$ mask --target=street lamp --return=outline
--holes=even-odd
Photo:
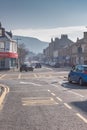
[[[82,50],[81,44],[78,46],[76,47],[78,47],[77,50],[79,60],[79,64],[81,64],[81,62]]]
[[[17,41],[17,54],[18,52],[18,41],[21,40],[21,39],[17,37],[15,40]],[[19,67],[19,56],[18,54],[17,66],[18,69]]]

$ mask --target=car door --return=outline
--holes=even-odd
[[[74,81],[78,82],[81,76],[82,71],[82,67],[83,66],[80,65],[76,66],[76,68],[74,74]]]
[[[75,81],[76,71],[76,67],[77,66],[73,67],[70,73],[70,77],[72,81]]]

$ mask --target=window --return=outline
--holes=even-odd
[[[4,51],[5,49],[5,43],[4,42],[0,42],[0,51]]]
[[[1,67],[5,67],[5,59],[4,58],[0,61],[1,63]]]

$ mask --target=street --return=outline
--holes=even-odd
[[[39,68],[35,69],[32,73],[31,71],[27,72],[9,71],[4,71],[0,72],[0,83],[5,85],[9,87],[9,92],[6,96],[0,109],[0,130],[87,130],[87,89],[86,85],[84,86],[78,86],[80,85],[74,83],[72,84],[68,83],[67,78],[67,74],[68,76],[69,69],[61,68],[55,68],[41,67],[43,68]]]

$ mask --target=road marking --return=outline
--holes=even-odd
[[[51,92],[49,89],[48,92]]]
[[[24,106],[31,106],[34,105],[32,106],[41,105],[54,105],[59,104],[51,97],[26,97],[21,99],[23,107]]]
[[[50,84],[53,86],[58,88],[58,86],[54,84]]]
[[[50,93],[54,96],[56,95],[54,93]]]
[[[86,123],[87,123],[87,119],[82,116],[81,114],[77,113],[75,114]]]
[[[20,82],[20,84],[31,84],[37,86],[43,86],[41,84],[37,84],[32,82]]]
[[[69,92],[81,97],[85,97],[84,96],[78,93],[71,91],[67,91]]]
[[[48,70],[53,70],[53,69],[45,67],[42,67]]]
[[[58,97],[56,97],[61,103],[62,101],[62,99]]]
[[[7,75],[8,74],[5,74],[1,76],[0,79],[1,79]]]
[[[73,108],[66,103],[63,104],[69,109],[71,109]]]
[[[2,109],[3,105],[2,104],[4,99],[6,95],[9,91],[9,87],[2,84],[0,84],[0,87],[1,85],[3,89],[4,89],[0,97],[0,106]]]
[[[38,75],[36,74],[33,75],[35,76],[33,77],[38,78]]]
[[[21,73],[19,73],[18,78],[19,79],[21,79]]]

